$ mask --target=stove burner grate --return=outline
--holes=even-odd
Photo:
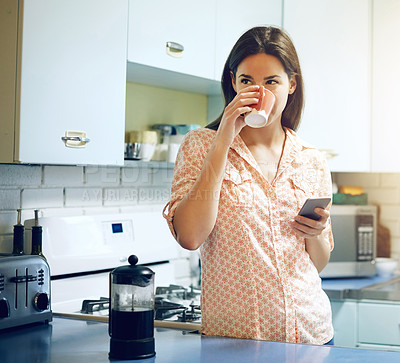
[[[201,310],[199,305],[194,302],[199,301],[200,291],[195,289],[191,286],[189,289],[178,285],[171,285],[167,287],[157,287],[156,290],[154,307],[155,315],[155,320],[164,320],[175,317],[179,322],[190,322],[198,320],[201,318]],[[89,300],[83,300],[81,310],[82,314],[108,313],[109,307],[109,297],[100,297],[99,299]]]
[[[105,297],[100,297],[100,299],[98,300],[83,300],[82,304],[81,313],[88,314],[92,314],[95,312],[107,310],[109,309],[109,298]]]
[[[187,308],[184,309],[181,314],[178,315],[178,321],[183,322],[188,322],[195,321],[201,318],[201,314],[197,313],[195,310],[195,309],[200,310],[200,306],[196,305],[192,303],[191,305],[190,303],[190,310]]]

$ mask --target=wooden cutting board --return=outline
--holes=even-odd
[[[186,330],[201,331],[201,327],[199,323],[178,322],[176,321],[166,321],[154,320],[154,327],[161,327],[177,329]],[[89,321],[93,321],[104,322],[108,323],[109,319],[108,316],[95,316],[86,314],[74,313],[68,314],[70,313],[53,313],[53,316],[58,316],[56,317],[75,319]]]
[[[390,231],[388,228],[381,225],[378,225],[377,240],[377,257],[391,257],[391,242]]]

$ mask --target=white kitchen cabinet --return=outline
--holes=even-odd
[[[351,347],[355,347],[357,343],[357,333],[358,329],[357,322],[357,301],[341,300],[332,300],[331,303],[332,312],[332,316],[334,331],[334,342],[336,346]]]
[[[204,78],[212,79],[214,75],[215,27],[216,0],[208,0],[192,2],[184,0],[148,0],[144,1],[130,0],[129,5],[128,50],[128,61],[148,66]],[[179,51],[179,46],[183,47],[183,52]]]
[[[5,49],[12,52],[8,60],[1,64],[0,79],[5,79],[7,74],[14,73],[14,78],[0,84],[1,95],[6,95],[15,108],[15,112],[1,106],[2,127],[0,131],[0,162],[8,162],[54,164],[123,164],[124,127],[125,123],[126,57],[128,0],[111,1],[107,0],[27,0],[20,2],[20,9],[15,5],[19,2],[8,0],[1,2],[1,30],[3,34],[11,34],[11,39],[18,40],[17,45],[9,43]],[[65,131],[83,131],[90,142],[79,148],[67,147],[61,138],[65,136]]]
[[[214,79],[221,80],[222,72],[229,53],[235,43],[242,34],[249,29],[255,26],[264,25],[272,25],[282,27],[282,0],[266,0],[262,1],[256,0],[250,0],[245,2],[245,7],[242,0],[217,0],[216,40],[215,73]]]
[[[372,77],[372,163],[371,169],[375,172],[400,172],[400,159],[396,156],[398,153],[398,146],[400,139],[400,115],[398,107],[399,102],[398,97],[398,86],[400,83],[400,49],[394,40],[400,32],[400,1],[396,0],[375,0],[373,3],[373,35],[372,62],[373,66]]]
[[[333,299],[331,301],[335,346],[358,347],[373,349],[396,350],[400,351],[400,303],[395,301],[383,300],[361,300],[343,299],[337,300]]]
[[[331,171],[370,171],[371,133],[370,79],[371,37],[371,2],[363,0],[338,0],[334,1],[322,0],[285,0],[283,25],[292,38],[298,52],[303,72],[305,88],[305,109],[298,133],[304,139],[320,149],[330,150],[338,156],[330,160]],[[392,70],[386,66],[385,70],[391,74]]]
[[[382,302],[374,302],[360,302],[358,305],[358,336],[359,346],[369,347],[373,347],[377,348],[382,345],[391,347],[400,350],[400,306],[398,303]]]

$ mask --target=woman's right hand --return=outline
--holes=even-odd
[[[220,143],[230,146],[235,138],[246,124],[244,121],[244,115],[252,111],[253,107],[249,107],[258,103],[259,97],[259,91],[260,87],[256,85],[252,85],[239,91],[232,101],[226,106],[217,132],[216,139]]]
[[[182,200],[176,208],[173,223],[179,244],[184,248],[191,250],[197,249],[207,238],[213,229],[215,225],[218,213],[219,202],[219,198],[225,171],[229,148],[236,136],[245,125],[243,115],[251,111],[252,109],[251,105],[257,104],[259,96],[259,86],[249,86],[240,91],[225,109],[222,119],[215,138],[205,159],[200,173],[190,191]]]

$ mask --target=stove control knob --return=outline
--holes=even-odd
[[[36,310],[41,311],[47,310],[49,307],[49,297],[47,293],[37,293],[34,298],[33,300],[33,304]]]
[[[2,318],[6,318],[10,316],[10,311],[9,304],[7,300],[8,299],[2,298],[4,299],[0,299],[0,319]]]

